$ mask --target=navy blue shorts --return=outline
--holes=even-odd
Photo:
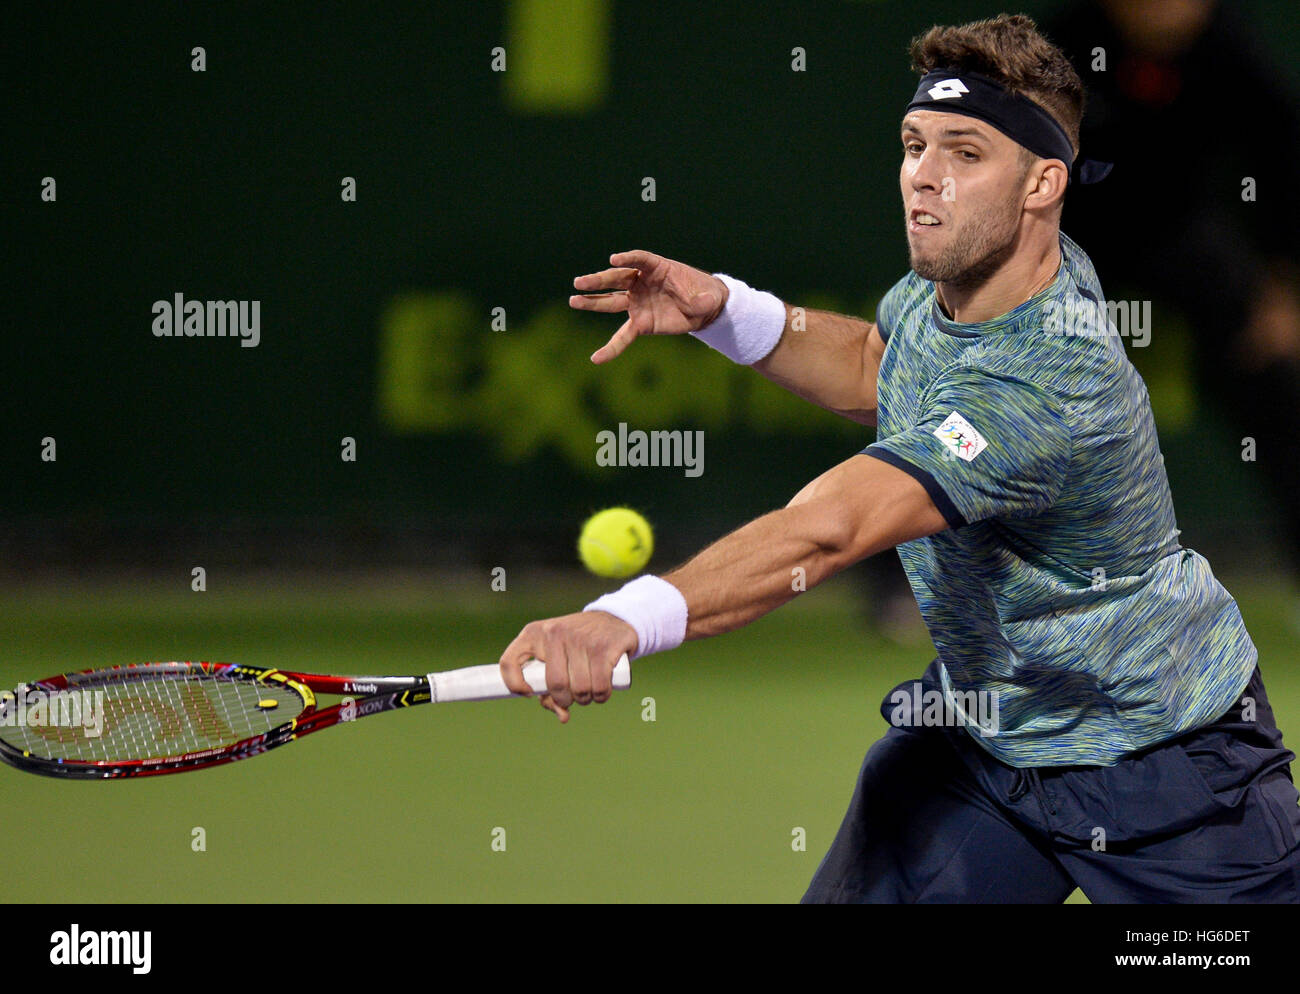
[[[1221,902],[1300,903],[1300,801],[1289,770],[1295,755],[1284,747],[1257,667],[1234,707],[1211,725],[1128,756],[1112,767],[1046,767],[1018,770],[993,758],[961,727],[893,727],[868,751],[845,819],[803,898],[803,903],[1060,903],[1078,886],[1092,902],[1187,903]],[[939,689],[936,660],[922,678],[923,689]],[[1242,701],[1254,701],[1254,720],[1244,720]],[[881,707],[888,721],[893,690]],[[896,688],[909,693],[914,680]]]

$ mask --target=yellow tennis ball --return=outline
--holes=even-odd
[[[626,578],[640,571],[648,563],[653,551],[653,532],[645,518],[631,508],[618,507],[599,511],[584,523],[578,542],[578,551],[583,564],[595,575],[610,578]]]

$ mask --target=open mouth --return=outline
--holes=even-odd
[[[908,227],[909,231],[913,231],[923,229],[931,229],[942,226],[942,222],[935,216],[924,210],[916,209],[910,212],[908,220]]]

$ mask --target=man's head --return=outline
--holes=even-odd
[[[1078,152],[1084,97],[1082,82],[1064,54],[1041,35],[1028,16],[1003,16],[953,27],[935,26],[912,41],[912,67],[924,76],[938,70],[976,74],[1012,97],[1031,102],[1031,114],[1041,117],[1040,110],[1064,133],[1062,156],[1048,159],[1030,151],[985,119],[952,110],[941,98],[905,114],[902,127],[904,154],[900,175],[912,268],[924,278],[957,286],[978,286],[1013,255],[1025,231],[1034,226],[1058,226],[1071,163]]]

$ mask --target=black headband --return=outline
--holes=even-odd
[[[960,114],[983,120],[1037,156],[1062,161],[1069,167],[1072,178],[1083,184],[1097,183],[1109,173],[1113,164],[1084,159],[1076,161],[1069,138],[1058,122],[1045,110],[1027,97],[1009,92],[998,82],[981,74],[940,68],[923,76],[907,110],[924,109]]]

